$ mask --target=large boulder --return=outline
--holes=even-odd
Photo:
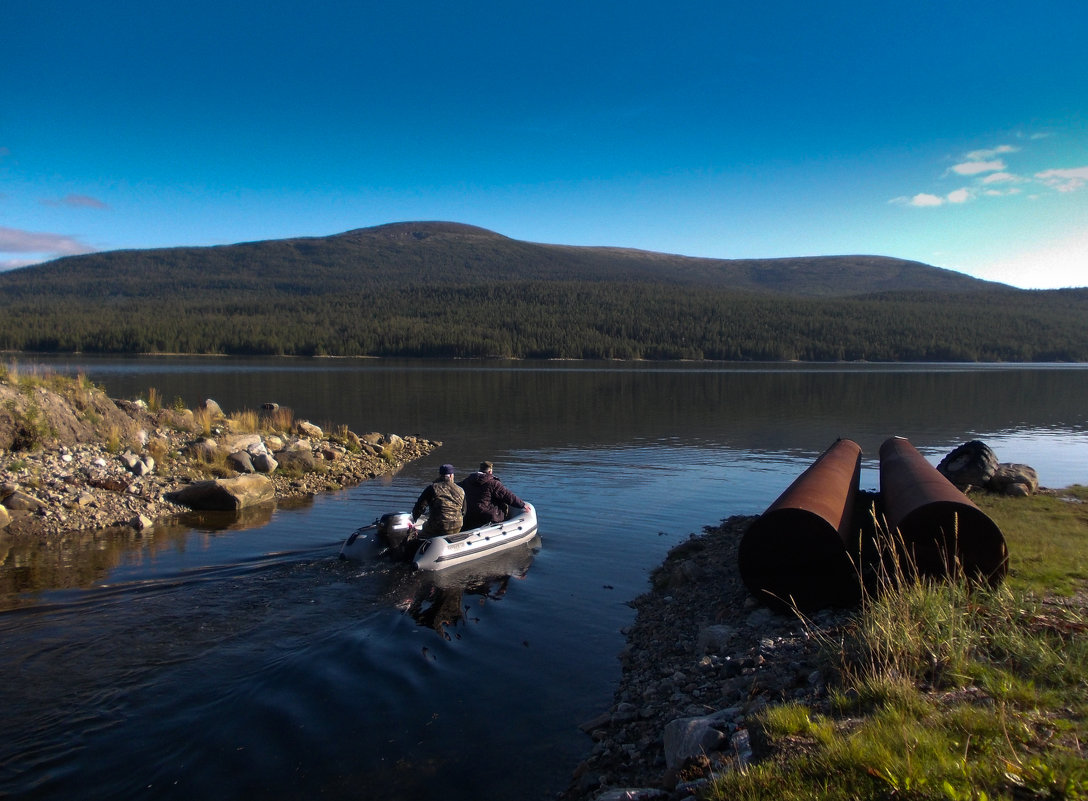
[[[227,461],[237,472],[247,474],[255,472],[255,467],[249,453],[245,451],[236,451],[231,453],[227,457]]]
[[[227,479],[218,479],[194,483],[167,495],[169,500],[196,510],[221,511],[233,511],[275,500],[274,486],[267,476],[255,473]]]
[[[989,482],[988,489],[996,493],[1017,496],[1024,496],[1033,495],[1038,489],[1038,478],[1036,470],[1028,465],[1008,463],[1001,463],[997,468]]]
[[[316,467],[316,462],[312,452],[307,449],[289,449],[275,453],[275,458],[280,468],[289,472],[312,472]]]
[[[171,428],[176,430],[191,431],[196,429],[196,423],[193,411],[189,409],[161,409],[155,415],[155,425],[162,428]]]
[[[215,459],[219,449],[217,442],[213,439],[209,438],[204,438],[189,444],[185,449],[186,453],[191,457],[205,461],[211,461]]]
[[[728,740],[728,736],[725,732],[732,729],[729,716],[733,714],[732,709],[707,716],[677,719],[665,725],[663,736],[666,765],[670,769],[679,767],[688,759],[700,756],[710,751],[719,750]]]
[[[361,450],[363,444],[359,436],[351,430],[347,430],[343,436],[343,441],[346,446],[353,451],[357,451]]]
[[[736,633],[735,627],[721,624],[707,626],[701,629],[698,635],[697,651],[701,656],[711,653],[726,654]]]
[[[35,512],[44,507],[45,505],[41,500],[27,493],[17,490],[3,498],[2,505],[12,511],[31,512]]]
[[[244,451],[252,455],[256,453],[266,451],[260,435],[255,433],[249,433],[247,434],[238,434],[226,436],[222,440],[222,445],[231,452]]]
[[[269,453],[263,453],[252,457],[252,464],[255,470],[260,473],[271,474],[278,468],[278,462]]]
[[[960,445],[943,458],[937,466],[937,471],[964,493],[972,488],[984,488],[997,470],[998,462],[996,455],[986,444],[977,439]]]

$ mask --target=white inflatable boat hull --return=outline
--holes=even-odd
[[[419,539],[419,546],[411,560],[417,569],[427,571],[436,571],[470,562],[532,541],[537,532],[537,518],[535,508],[527,503],[524,509],[515,509],[513,515],[508,520],[452,535]],[[360,561],[374,558],[380,554],[384,545],[379,534],[379,526],[375,524],[355,531],[345,542],[340,551],[340,558]]]
[[[537,519],[534,506],[527,503],[524,509],[517,510],[508,520],[457,534],[423,539],[413,559],[415,565],[419,570],[434,571],[461,564],[529,542],[537,532]]]

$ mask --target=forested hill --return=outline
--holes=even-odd
[[[72,257],[0,274],[0,349],[25,351],[584,358],[798,359],[1088,361],[1088,290],[1028,292],[915,262],[873,255],[731,260],[696,258],[619,248],[562,246],[523,242],[473,226],[433,222],[384,225],[326,237],[288,239],[212,247],[114,251]]]
[[[9,274],[12,291],[108,295],[120,292],[134,297],[168,293],[182,285],[189,290],[256,289],[270,285],[280,291],[312,294],[353,292],[361,286],[401,285],[410,282],[464,285],[502,281],[610,281],[707,287],[732,290],[765,291],[802,296],[844,296],[889,291],[975,291],[992,285],[966,275],[906,260],[873,256],[849,256],[728,260],[688,257],[622,248],[565,246],[523,242],[477,227],[452,223],[394,223],[325,237],[276,240],[222,246],[116,251],[69,257]],[[102,286],[101,276],[110,276],[109,286]]]

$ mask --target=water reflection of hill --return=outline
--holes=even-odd
[[[0,610],[34,603],[34,595],[42,592],[92,587],[105,581],[111,570],[123,565],[137,565],[155,561],[159,554],[200,546],[202,537],[214,536],[214,532],[258,528],[269,523],[275,508],[274,504],[266,504],[233,512],[193,513],[180,516],[173,521],[161,522],[141,532],[125,527],[67,533],[61,537],[46,539],[17,539],[0,536]]]
[[[156,552],[182,547],[188,531],[186,527],[160,525],[139,534],[128,528],[105,529],[94,532],[74,532],[57,539],[43,540],[14,540],[6,537],[0,545],[0,609],[12,608],[34,602],[28,596],[45,591],[84,588],[101,583],[112,569],[135,558],[153,558]]]
[[[515,447],[537,449],[589,442],[606,447],[642,439],[676,438],[684,444],[715,443],[743,450],[799,450],[821,452],[833,436],[847,436],[873,453],[884,438],[895,433],[946,441],[970,432],[997,432],[1020,428],[1081,429],[1088,427],[1088,370],[1082,365],[870,365],[610,363],[562,362],[335,360],[92,359],[66,365],[69,370],[82,369],[116,396],[136,396],[154,385],[164,398],[180,397],[191,404],[213,396],[227,409],[254,408],[269,400],[293,407],[299,416],[330,424],[347,423],[356,430],[418,434],[440,440],[469,439],[485,450]]]
[[[606,446],[650,438],[677,438],[689,444],[724,443],[741,450],[823,449],[830,436],[848,436],[874,449],[886,436],[896,434],[959,437],[965,431],[1001,431],[1025,424],[1057,428],[1084,426],[1088,370],[949,370],[886,371],[878,368],[869,370],[753,371],[745,372],[618,370],[488,370],[443,373],[440,398],[424,390],[418,373],[381,373],[381,405],[399,418],[394,424],[460,432],[507,447],[515,440],[520,448],[552,447],[558,442],[591,440]],[[330,393],[334,383],[374,378],[369,371],[359,376],[324,376]]]

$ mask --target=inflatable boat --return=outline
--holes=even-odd
[[[512,515],[507,520],[454,534],[427,538],[420,535],[424,518],[414,522],[408,513],[392,513],[383,515],[371,525],[358,529],[347,538],[340,551],[340,558],[360,561],[384,555],[411,561],[418,570],[435,571],[463,564],[531,541],[537,533],[537,518],[535,508],[527,502],[523,509],[511,509]]]

